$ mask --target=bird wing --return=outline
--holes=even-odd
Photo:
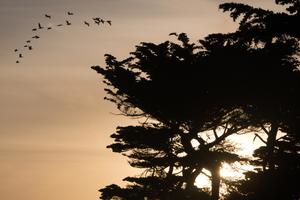
[[[179,35],[175,32],[173,32],[169,34],[170,36],[173,35],[177,36]]]

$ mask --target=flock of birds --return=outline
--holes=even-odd
[[[105,20],[99,17],[95,17],[91,19],[93,20],[91,21],[83,21],[83,25],[90,26],[93,24],[98,24],[96,25],[105,24],[112,25],[112,21],[110,20]],[[24,46],[23,47],[30,51],[33,50],[32,43],[33,40],[36,40],[40,38],[41,37],[37,34],[35,34],[35,35],[30,38],[32,39],[27,40]],[[37,32],[44,29],[45,30],[50,30],[54,28],[54,26],[45,26],[38,22],[37,27],[32,28],[32,32]],[[17,48],[13,50],[17,55],[18,59],[17,57],[16,63],[20,63],[20,61],[24,56],[20,49]],[[65,20],[65,23],[62,23],[55,25],[57,27],[68,26],[72,25],[71,21],[67,20]],[[44,17],[50,19],[52,18],[52,16],[48,14],[44,14]],[[72,12],[66,12],[67,16],[72,16],[75,14]]]

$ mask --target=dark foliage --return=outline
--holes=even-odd
[[[131,184],[123,188],[113,184],[101,189],[102,199],[209,199],[218,200],[221,177],[219,171],[222,163],[245,162],[245,159],[235,153],[235,148],[225,140],[229,136],[250,131],[266,144],[256,150],[251,164],[257,166],[257,171],[246,173],[246,179],[235,183],[235,189],[231,190],[226,199],[298,199],[300,192],[292,181],[298,182],[300,173],[300,140],[300,77],[298,56],[299,52],[299,32],[296,25],[299,20],[299,1],[277,0],[277,4],[288,5],[287,13],[278,13],[242,4],[232,3],[221,4],[220,8],[231,13],[233,20],[240,18],[240,26],[236,32],[227,34],[212,34],[197,43],[190,42],[186,34],[169,34],[178,38],[178,44],[168,41],[158,44],[141,42],[129,58],[119,61],[113,55],[106,55],[106,67],[95,66],[91,67],[103,76],[106,85],[107,99],[115,103],[123,115],[131,117],[142,117],[146,122],[138,126],[119,127],[112,137],[115,142],[107,147],[116,152],[121,153],[129,158],[129,165],[146,170],[140,177],[128,177],[123,179]],[[205,169],[211,172],[212,191],[210,195],[206,190],[194,187],[195,178]],[[263,139],[257,132],[265,133],[267,140]],[[279,182],[284,182],[285,186],[280,186]],[[279,139],[280,131],[284,136]]]

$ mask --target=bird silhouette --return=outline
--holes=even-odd
[[[51,19],[51,16],[47,14],[45,14],[45,17]]]
[[[179,35],[175,32],[173,32],[169,34],[169,36],[174,35],[174,36],[178,36]]]
[[[94,24],[95,22],[98,26],[100,23],[100,18],[91,18],[94,20]]]
[[[45,27],[42,27],[40,23],[38,23],[38,27],[39,29],[43,29]]]
[[[65,23],[63,23],[51,26],[52,25],[45,26],[47,25],[43,24],[43,21],[37,23],[37,26],[32,27],[32,31],[37,32],[40,30],[43,29],[49,30],[55,28],[56,25],[57,27],[64,26],[68,26],[72,25],[73,22],[71,23],[72,20],[69,20],[65,19]],[[93,21],[89,19],[85,21],[83,21],[83,24],[89,27],[90,26],[94,23],[93,22],[97,24],[98,25],[107,23],[107,24],[111,26],[112,25],[112,21],[110,20],[106,20],[99,17],[92,18],[93,20]],[[33,40],[25,40],[26,42],[27,43],[23,44],[26,49],[27,47],[29,51],[33,50],[33,48],[31,45],[32,42],[33,44]],[[15,63],[20,63],[20,59],[23,58],[23,54],[20,51],[18,48],[14,49],[14,52],[18,52],[15,54],[17,55],[19,59],[15,61],[17,62]],[[44,17],[50,19],[52,19],[52,16],[46,13],[44,13]],[[41,37],[38,35],[34,35],[30,38],[34,39],[38,39]],[[67,15],[74,15],[74,13],[69,11],[68,10]],[[37,34],[39,33],[35,33]]]

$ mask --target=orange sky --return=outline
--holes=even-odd
[[[209,33],[216,32],[228,32],[234,30],[234,25],[228,15],[220,12],[217,8],[222,1],[216,0],[83,0],[0,0],[0,120],[0,189],[1,199],[10,200],[45,200],[62,199],[67,200],[98,199],[98,189],[108,184],[121,182],[122,178],[135,172],[128,165],[122,156],[112,153],[104,147],[111,142],[109,135],[114,131],[116,126],[132,123],[127,119],[110,113],[118,113],[112,104],[103,100],[104,94],[100,77],[89,67],[93,65],[104,65],[104,53],[110,53],[120,58],[127,56],[130,51],[134,50],[134,46],[142,41],[161,42],[172,39],[167,35],[171,32],[186,32],[194,42]],[[33,42],[33,52],[24,51],[24,57],[19,65],[15,63],[16,55],[12,50],[22,47],[25,41],[33,36],[31,30],[39,22],[46,26],[61,23],[68,18],[73,24],[69,27],[63,27],[48,31],[41,31],[40,39]],[[87,27],[82,24],[84,20],[89,20],[96,16],[111,19],[114,26],[99,27],[95,25]],[[243,2],[259,5],[270,8],[274,5],[272,0],[258,1],[254,0]],[[74,11],[74,16],[66,18],[66,11]],[[53,16],[51,20],[44,18],[43,13],[48,13]]]

